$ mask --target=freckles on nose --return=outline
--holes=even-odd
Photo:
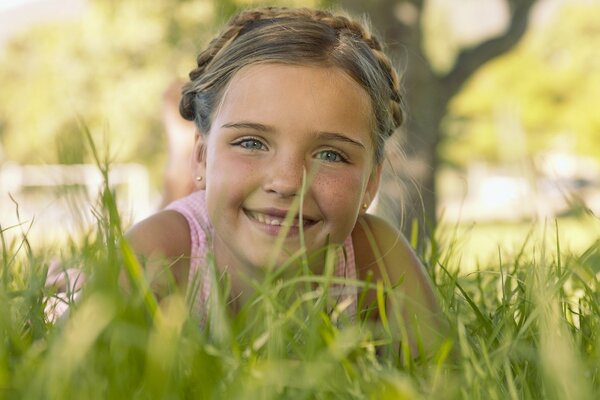
[[[301,161],[295,160],[289,157],[282,157],[278,160],[275,160],[264,168],[267,170],[263,172],[265,173],[264,187],[266,191],[275,192],[284,195],[293,195],[298,193],[302,187],[303,178],[305,167],[303,160]]]

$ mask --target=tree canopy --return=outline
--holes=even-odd
[[[92,161],[87,153],[81,124],[85,124],[100,143],[108,143],[113,159],[122,162],[134,161],[146,164],[155,178],[160,176],[165,144],[160,112],[162,93],[174,79],[184,79],[195,64],[196,56],[223,21],[238,8],[253,3],[245,0],[160,0],[149,2],[91,0],[87,11],[80,21],[52,23],[37,26],[14,38],[0,54],[0,148],[0,159],[22,163],[78,163]],[[320,6],[319,0],[282,0],[281,5]]]
[[[503,148],[510,147],[511,143],[503,132],[503,120],[514,117],[520,124],[526,139],[526,149],[530,154],[559,147],[577,154],[592,156],[600,161],[600,115],[597,111],[597,105],[600,100],[600,58],[598,51],[600,47],[600,4],[591,2],[566,5],[549,20],[533,25],[521,44],[512,51],[478,71],[465,88],[452,102],[446,123],[447,133],[446,141],[441,150],[444,157],[453,164],[464,166],[474,160],[500,161]]]
[[[78,22],[49,24],[36,27],[13,40],[7,47],[0,62],[0,80],[2,87],[0,94],[0,136],[6,158],[21,163],[65,162],[70,163],[90,161],[85,149],[80,123],[84,123],[102,141],[108,142],[114,157],[120,161],[136,161],[154,165],[164,152],[160,150],[164,146],[160,116],[161,93],[172,79],[184,77],[193,66],[196,54],[212,32],[221,10],[211,1],[175,1],[164,0],[147,3],[132,1],[114,2],[92,1],[86,14]]]

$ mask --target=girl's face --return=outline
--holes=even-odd
[[[322,249],[327,243],[342,243],[352,231],[363,203],[370,202],[374,195],[379,181],[380,168],[373,163],[374,150],[371,135],[371,108],[369,96],[357,83],[337,68],[272,64],[255,64],[243,68],[232,79],[213,118],[212,127],[208,135],[200,135],[197,145],[198,167],[204,177],[208,212],[215,231],[213,246],[218,265],[238,266],[251,269],[267,265],[285,216],[302,189],[303,171],[312,179],[305,192],[302,210],[304,238],[308,252]],[[282,262],[301,247],[297,220],[285,238],[278,262]]]

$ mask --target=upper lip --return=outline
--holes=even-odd
[[[257,209],[245,209],[248,211],[255,213],[259,213],[267,215],[273,217],[283,219],[287,217],[289,210],[280,209],[276,208],[261,208]],[[302,213],[301,219],[306,222],[316,222],[319,218],[309,215]],[[300,215],[295,215],[293,219],[300,219]]]

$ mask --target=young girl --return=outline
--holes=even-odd
[[[426,346],[434,346],[441,338],[441,316],[426,273],[401,234],[385,221],[365,212],[378,190],[386,141],[402,121],[399,78],[377,40],[364,25],[340,15],[305,9],[265,8],[242,12],[231,19],[224,29],[197,58],[197,64],[183,90],[179,111],[184,118],[195,122],[197,132],[193,155],[197,191],[172,203],[164,210],[137,224],[127,233],[132,245],[150,271],[170,259],[176,283],[184,289],[198,278],[200,282],[195,303],[200,318],[205,318],[211,289],[207,255],[212,255],[219,273],[229,275],[233,308],[247,299],[253,291],[248,278],[260,280],[270,266],[281,265],[294,254],[305,251],[313,272],[322,273],[325,263],[324,248],[328,245],[339,246],[335,276],[387,282],[396,285],[394,300],[401,305],[405,326],[410,336],[420,338]],[[357,301],[353,293],[347,308],[360,314],[365,310],[355,310]],[[369,290],[366,305],[376,300],[375,290]]]

